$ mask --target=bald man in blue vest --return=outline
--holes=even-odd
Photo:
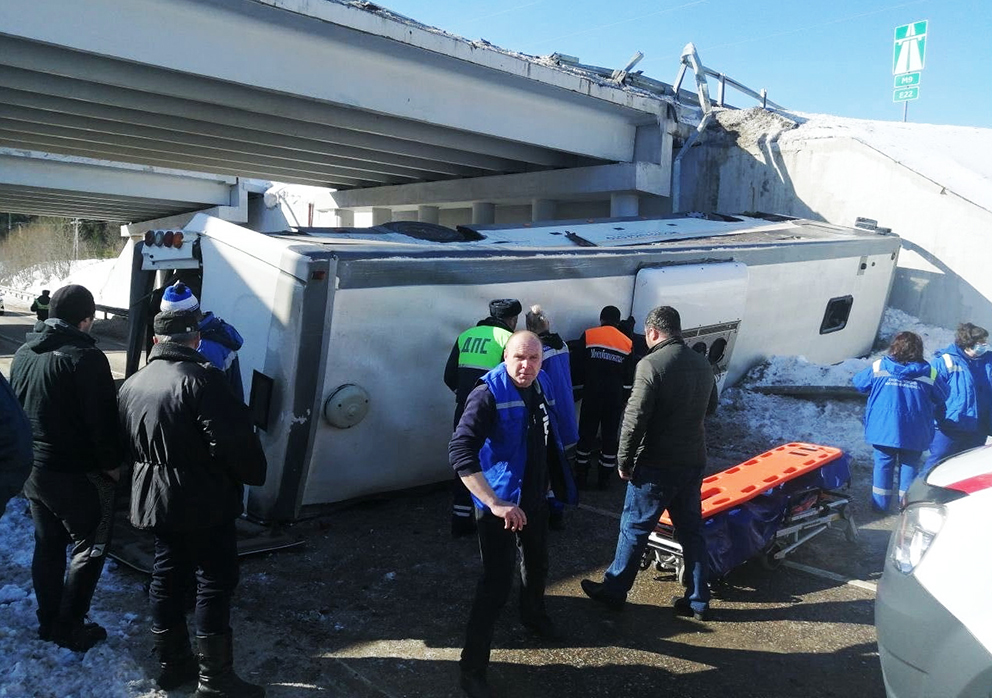
[[[540,338],[530,331],[514,332],[505,345],[502,363],[484,375],[467,397],[463,413],[449,445],[449,461],[472,496],[483,567],[469,619],[465,644],[460,659],[461,687],[470,698],[489,698],[492,694],[486,678],[495,624],[512,588],[518,549],[523,559],[520,568],[520,621],[528,631],[541,639],[556,640],[559,636],[545,609],[544,596],[548,567],[547,540],[549,487],[560,501],[575,503],[575,490],[566,453],[557,400],[571,400],[571,395],[557,396],[550,378],[540,369],[544,350]]]

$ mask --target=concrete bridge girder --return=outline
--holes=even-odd
[[[336,187],[361,187],[629,161],[641,150],[641,126],[652,127],[667,114],[668,103],[659,98],[431,30],[392,14],[336,2],[314,3],[303,0],[134,0],[124,5],[112,0],[92,0],[83,7],[71,0],[52,0],[42,9],[26,3],[9,3],[0,8],[0,144],[49,149],[55,152]],[[107,42],[106,36],[128,37],[126,41]]]

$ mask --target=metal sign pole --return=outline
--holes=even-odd
[[[904,101],[903,104],[903,123],[907,122],[908,105],[908,101]]]

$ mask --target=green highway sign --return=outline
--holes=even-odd
[[[895,76],[894,81],[894,88],[902,88],[921,84],[920,83],[921,74],[920,72],[910,73]]]
[[[903,102],[918,99],[919,95],[919,86],[914,86],[903,89],[898,89],[894,90],[893,97],[893,102]]]
[[[925,65],[924,61],[928,21],[924,20],[901,26],[895,28],[893,63],[893,75],[916,72],[922,70]]]

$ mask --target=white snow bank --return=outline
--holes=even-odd
[[[969,127],[864,120],[817,114],[796,114],[804,122],[797,128],[781,135],[780,142],[835,138],[850,138],[861,142],[962,197],[992,212],[992,129]]]

